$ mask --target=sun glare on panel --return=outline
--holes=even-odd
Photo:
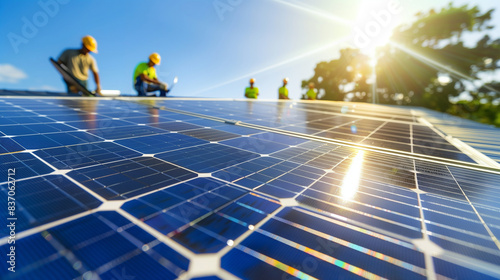
[[[341,195],[345,200],[349,200],[353,198],[357,191],[359,187],[360,180],[362,169],[363,159],[364,155],[364,151],[360,150],[353,159],[351,164],[344,178],[341,188]]]

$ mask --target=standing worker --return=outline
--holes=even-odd
[[[288,93],[288,88],[287,90],[286,86],[288,82],[288,78],[285,78],[283,81],[283,86],[279,88],[279,99],[289,100]]]
[[[83,87],[88,88],[88,74],[89,68],[93,73],[94,79],[96,86],[96,91],[100,96],[101,88],[97,64],[94,58],[89,54],[90,52],[97,53],[97,41],[91,36],[86,36],[82,38],[82,47],[79,49],[67,49],[59,56],[58,61],[59,64],[64,64],[69,70],[69,71]],[[77,89],[65,80],[64,81],[66,84],[68,93],[77,93]]]
[[[257,99],[257,98],[259,94],[259,90],[258,88],[253,86],[255,82],[255,80],[256,79],[252,78],[250,80],[250,87],[247,87],[245,90],[245,97],[251,99]]]
[[[160,64],[161,58],[158,53],[152,53],[149,57],[149,62],[142,62],[137,65],[134,71],[133,79],[134,83],[134,89],[138,92],[138,96],[147,96],[147,93],[149,92],[160,91],[160,97],[165,97],[168,91],[168,84],[160,82],[157,78],[156,70],[154,66]]]
[[[309,84],[309,90],[306,92],[305,97],[306,100],[316,100],[317,98],[317,93],[315,88],[315,84],[312,82],[310,83]]]

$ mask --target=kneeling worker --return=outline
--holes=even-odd
[[[101,88],[97,64],[94,58],[88,53],[92,52],[97,53],[97,41],[91,36],[86,36],[82,38],[82,47],[79,49],[65,49],[58,59],[59,64],[64,64],[69,70],[69,71],[83,87],[87,88],[88,80],[88,74],[89,68],[93,73],[94,79],[96,86],[96,93],[100,94]],[[67,93],[77,93],[77,89],[66,81],[63,81],[67,84]]]
[[[257,99],[257,98],[259,94],[259,90],[258,88],[253,86],[255,82],[255,80],[256,79],[252,78],[250,80],[250,87],[247,87],[245,90],[245,97],[251,99]]]
[[[138,96],[147,96],[147,92],[159,91],[161,97],[165,97],[168,91],[168,87],[166,83],[160,82],[157,78],[156,69],[153,67],[160,64],[161,58],[158,53],[154,53],[149,56],[149,61],[140,63],[135,68],[133,77],[135,90],[138,92]]]

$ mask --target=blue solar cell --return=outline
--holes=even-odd
[[[106,199],[121,199],[128,198],[152,191],[153,190],[171,185],[197,176],[194,173],[154,158],[140,157],[79,169],[68,173],[69,176],[78,181],[90,189],[98,193]],[[133,170],[147,171],[149,172],[133,172]],[[147,174],[153,174],[148,177]]]
[[[422,233],[420,232],[420,228],[415,228],[410,225],[402,224],[397,224],[386,221],[382,219],[378,219],[374,217],[366,216],[349,209],[340,208],[340,207],[325,203],[325,202],[305,196],[301,195],[296,200],[309,206],[319,209],[328,213],[334,214],[355,221],[368,224],[377,228],[385,229],[404,236],[417,239],[422,237]],[[419,224],[414,220],[410,220],[407,218],[399,217],[395,215],[392,215],[391,218],[398,218],[402,220],[402,222],[413,223],[415,226]],[[380,210],[377,214],[381,214]]]
[[[181,134],[175,133],[170,134],[164,134],[149,136],[139,137],[119,140],[115,143],[131,148],[145,154],[152,154],[165,152],[188,147],[200,145],[208,143],[207,141],[188,136]]]
[[[83,212],[98,207],[101,202],[62,176],[50,175],[48,176],[30,179],[20,182],[16,186],[16,192],[15,197],[18,207],[15,214],[18,219],[16,227],[17,232]],[[2,203],[7,209],[7,195],[6,184],[0,186],[2,190],[0,193],[2,199]],[[0,235],[5,237],[8,233],[6,227],[1,229]],[[6,220],[7,212],[5,211],[0,214]]]
[[[252,208],[244,204],[239,203],[233,203],[218,211],[219,214],[223,214],[235,219],[246,225],[254,225],[266,218],[267,214],[254,208]]]
[[[14,139],[2,137],[0,137],[0,154],[7,153],[16,152],[25,150],[25,148],[17,143]]]
[[[151,124],[150,126],[164,130],[169,131],[174,131],[176,132],[194,129],[204,128],[202,126],[196,125],[187,122],[183,122],[177,121],[179,122],[166,122],[154,124]],[[180,115],[175,114],[175,118],[176,118]]]
[[[172,238],[174,240],[196,253],[213,253],[217,252],[226,246],[226,242],[220,240],[216,237],[210,235],[205,232],[194,227],[189,227],[183,231],[174,235]]]
[[[189,136],[194,137],[208,141],[219,141],[240,137],[240,135],[222,131],[216,129],[208,128],[201,128],[203,129],[198,129],[183,131],[179,133],[181,133]]]
[[[152,135],[165,133],[165,131],[154,127],[146,126],[135,126],[131,126],[113,127],[107,128],[91,129],[87,131],[101,138],[108,140],[114,140],[133,137],[143,136],[148,135]]]
[[[240,278],[245,279],[261,279],[263,275],[264,275],[270,279],[299,279],[283,271],[278,268],[260,260],[257,258],[238,249],[233,249],[227,254],[222,257],[221,262],[221,267],[226,270]]]
[[[1,126],[0,131],[7,135],[14,136],[24,135],[31,134],[37,134],[50,133],[67,131],[71,131],[76,129],[67,125],[59,123],[46,123],[48,124],[15,125],[5,126]]]
[[[347,263],[369,271],[377,275],[390,279],[426,279],[423,267],[420,273],[415,273],[412,269],[411,265],[396,265],[386,260],[381,256],[377,259],[372,252],[368,249],[355,244],[349,243],[342,244],[345,240],[338,240],[338,242],[334,242],[298,228],[275,220],[271,220],[258,230],[269,237],[276,235],[304,246],[328,256],[333,257]],[[331,239],[336,237],[334,235]]]
[[[207,173],[219,170],[254,158],[259,157],[257,154],[218,144],[207,144],[195,147],[191,147],[177,151],[168,152],[154,155],[156,157],[200,173]]]
[[[290,146],[282,144],[261,139],[255,136],[245,137],[234,139],[223,141],[220,143],[235,147],[240,149],[262,154],[270,154],[283,149],[284,149]]]
[[[308,254],[301,250],[277,241],[276,240],[259,233],[253,233],[240,244],[259,253],[271,258],[276,259],[285,264],[292,267],[301,267],[302,271],[318,279],[328,279],[333,275],[339,278],[343,277],[347,279],[361,279],[363,278],[340,267],[334,265],[319,258],[313,258],[312,255]],[[311,267],[315,269],[309,269],[303,268],[304,260],[309,258]]]
[[[465,244],[461,244],[457,242],[450,240],[433,236],[430,236],[431,241],[432,241],[444,249],[454,252],[477,259],[481,260],[498,265],[500,264],[500,255],[487,251],[480,247],[475,244],[469,243]]]
[[[270,185],[264,185],[257,188],[255,188],[255,190],[277,198],[292,198],[296,196],[297,194],[298,193],[294,192],[281,188]]]
[[[207,276],[205,277],[201,277],[191,278],[191,280],[222,280],[221,278],[214,276]]]
[[[2,168],[2,170],[15,169],[15,175],[11,176],[17,180],[35,176],[40,175],[44,175],[50,173],[54,170],[38,159],[31,154],[27,153],[16,153],[10,154],[0,155],[0,165]]]
[[[491,280],[500,278],[500,274],[497,270],[496,276],[492,276],[466,268],[462,266],[437,258],[433,258],[436,273],[442,275],[451,279],[463,280],[474,279]]]
[[[165,235],[167,235],[173,232],[186,225],[186,222],[180,220],[176,217],[168,213],[160,213],[157,215],[151,216],[151,217],[144,220],[145,223],[161,233]]]
[[[213,211],[218,208],[224,205],[225,204],[229,203],[229,200],[220,196],[216,195],[212,193],[207,193],[196,197],[192,199],[191,202],[196,204],[208,210]]]
[[[440,224],[431,223],[427,223],[426,226],[428,232],[434,236],[445,238],[449,238],[464,241],[473,244],[496,250],[497,248],[495,244],[485,229],[485,234],[480,235],[468,230],[468,228],[449,228]]]

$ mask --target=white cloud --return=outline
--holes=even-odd
[[[61,90],[52,86],[48,85],[43,85],[41,86],[37,86],[28,88],[28,90],[33,91],[61,91]]]
[[[8,64],[0,64],[0,83],[17,83],[21,80],[27,78],[27,75],[21,70],[12,65]]]

